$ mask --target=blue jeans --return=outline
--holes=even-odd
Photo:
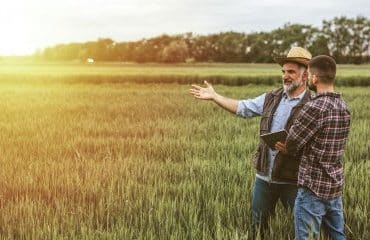
[[[252,227],[255,232],[258,227],[261,231],[261,236],[268,225],[268,218],[274,214],[275,207],[279,199],[282,203],[285,208],[289,210],[293,210],[295,200],[297,192],[297,186],[290,184],[281,184],[269,183],[256,177],[254,185],[252,200]]]
[[[323,224],[324,228],[323,228],[325,236],[331,238],[329,239],[341,240],[345,239],[344,228],[344,221],[343,212],[342,197],[339,197],[328,200],[324,200],[318,197],[308,189],[299,187],[294,209],[295,235],[295,239],[298,240],[309,239],[310,234],[316,239],[318,238],[320,231],[320,225]]]

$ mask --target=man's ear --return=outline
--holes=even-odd
[[[312,77],[312,83],[316,85],[317,84],[319,80],[317,75],[315,73]]]

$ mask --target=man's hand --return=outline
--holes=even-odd
[[[195,98],[205,100],[214,100],[216,93],[211,84],[210,85],[207,81],[203,81],[206,86],[206,88],[204,88],[194,84],[190,85],[193,87],[190,90],[190,92]]]
[[[275,145],[276,150],[277,150],[283,153],[283,154],[287,154],[286,146],[285,143],[277,142]]]
[[[237,111],[239,101],[237,100],[225,97],[216,93],[211,84],[210,85],[207,81],[203,81],[206,86],[205,88],[197,85],[193,84],[191,89],[190,90],[190,94],[192,94],[196,99],[207,100],[211,100],[223,108],[232,113],[235,114]]]

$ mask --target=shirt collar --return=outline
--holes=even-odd
[[[341,94],[336,92],[325,92],[321,93],[317,93],[315,97],[316,98],[322,97],[325,96],[340,98],[341,96]]]
[[[283,92],[283,97],[285,97],[289,99],[290,100],[301,100],[305,94],[307,90],[305,89],[301,94],[295,97],[291,98],[288,96],[285,90]]]

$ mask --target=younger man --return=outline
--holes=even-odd
[[[281,143],[276,143],[276,148],[284,153],[294,155],[298,150],[303,150],[298,175],[298,185],[299,187],[294,209],[295,227],[296,240],[308,239],[311,230],[315,239],[317,239],[319,234],[321,223],[325,226],[326,234],[333,239],[338,240],[345,239],[342,199],[342,194],[344,179],[342,158],[349,132],[350,126],[350,114],[347,107],[340,94],[334,92],[334,81],[336,73],[336,64],[334,59],[328,56],[320,55],[311,59],[308,65],[308,87],[317,93],[316,97],[306,104],[301,111],[290,129],[285,144]]]

